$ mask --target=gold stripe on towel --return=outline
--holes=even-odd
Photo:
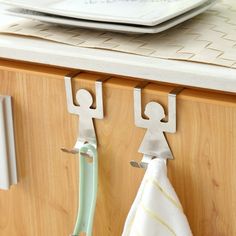
[[[171,197],[161,186],[158,182],[158,181],[150,177],[149,179],[148,177],[148,182],[152,183],[166,198],[176,206],[179,210],[183,211],[183,210],[182,206]]]
[[[145,207],[143,203],[141,203],[141,205],[144,211],[153,219],[168,229],[170,233],[171,232],[174,236],[177,236],[174,230],[163,220],[157,215],[153,212],[147,208]]]
[[[130,235],[130,233],[131,229],[135,219],[137,213],[137,209],[136,207],[134,215],[128,226],[128,231]],[[140,200],[137,205],[139,205],[142,200],[144,192],[143,190],[142,192],[142,196],[141,194]],[[145,179],[144,185],[143,189],[145,189],[145,185],[146,186],[148,182],[149,181]]]

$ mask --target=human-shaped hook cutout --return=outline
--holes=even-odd
[[[144,137],[139,149],[139,153],[153,157],[158,157],[166,159],[174,159],[170,148],[165,136],[164,132],[176,133],[176,94],[170,92],[168,99],[168,122],[162,121],[166,116],[163,107],[159,103],[155,102],[149,102],[146,106],[144,112],[148,119],[142,118],[141,94],[141,88],[136,87],[134,91],[134,100],[135,122],[136,126],[148,129],[147,130]]]
[[[79,89],[76,93],[76,102],[79,104],[77,105],[74,104],[72,91],[71,78],[66,76],[65,81],[67,103],[68,111],[71,113],[79,116],[79,132],[76,144],[73,150],[69,151],[76,153],[83,144],[88,143],[92,144],[95,147],[97,147],[97,143],[96,134],[93,122],[93,118],[101,119],[104,117],[103,108],[102,85],[102,81],[96,81],[95,85],[96,99],[96,107],[95,109],[91,107],[93,103],[93,98],[90,92],[85,89]]]

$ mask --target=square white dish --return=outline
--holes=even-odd
[[[152,26],[160,24],[175,17],[191,10],[207,2],[207,0],[39,0],[41,1],[33,0],[0,0],[2,3],[16,7],[45,13],[74,18],[87,20],[108,22],[111,23],[119,23]]]
[[[65,25],[78,27],[95,29],[100,30],[106,30],[118,32],[129,33],[158,33],[168,29],[177,25],[191,18],[200,14],[210,8],[217,0],[208,0],[206,3],[198,7],[172,19],[160,24],[156,26],[147,27],[145,26],[118,24],[102,22],[90,21],[82,20],[71,18],[62,17],[55,15],[46,14],[24,9],[18,8],[10,8],[6,10],[8,14],[20,17],[37,20],[45,22]]]

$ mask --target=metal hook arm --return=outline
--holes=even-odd
[[[69,74],[64,78],[65,84],[65,89],[66,93],[67,105],[68,112],[74,114],[78,114],[78,111],[79,107],[75,105],[73,100],[72,85],[72,81],[71,83],[72,78],[79,74],[79,72],[74,72]]]
[[[141,99],[142,101],[141,94],[142,88],[143,88],[149,83],[147,82],[141,82],[139,85],[134,88],[134,113],[135,125],[139,127],[146,128],[146,124],[147,120],[142,117],[142,104]]]
[[[165,132],[174,133],[176,132],[176,96],[185,88],[181,87],[176,87],[169,93],[168,98],[168,121],[165,125]]]
[[[103,101],[103,97],[102,93],[103,95],[102,85],[102,81],[96,81],[95,85],[96,97],[96,108],[94,112],[94,118],[101,119],[105,118],[104,117]]]

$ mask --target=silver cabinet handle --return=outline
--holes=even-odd
[[[13,121],[12,114],[11,97],[9,96],[0,96],[0,189],[7,190],[9,189],[11,185],[17,184],[17,173],[16,162],[15,147],[14,136]]]

